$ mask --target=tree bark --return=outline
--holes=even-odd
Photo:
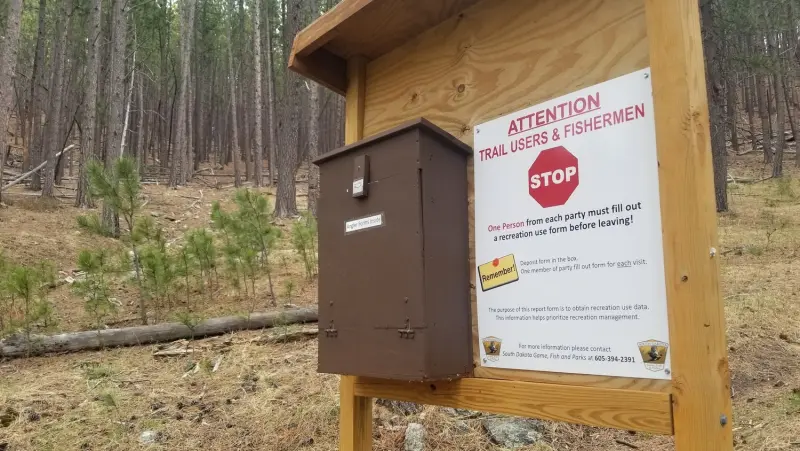
[[[130,126],[130,115],[135,84],[136,68],[136,52],[135,48],[137,45],[135,31],[134,27],[134,40],[133,44],[134,50],[132,53],[132,61],[130,75],[130,86],[129,86],[126,104],[124,111],[124,116],[119,156],[125,155],[125,150],[126,144],[130,145],[128,138],[130,131],[129,124]]]
[[[3,148],[0,152],[5,152],[5,140],[12,108],[12,103],[14,91],[14,84],[18,50],[22,8],[22,0],[11,0],[7,5],[6,27],[0,50],[0,132],[3,138],[0,142]]]
[[[57,160],[54,156],[56,147],[60,147],[62,140],[60,123],[64,89],[64,69],[67,33],[72,13],[72,0],[63,0],[60,11],[60,17],[67,19],[57,21],[53,58],[53,70],[51,75],[50,90],[51,97],[46,121],[45,136],[45,148],[46,162],[43,177],[42,197],[53,197],[53,189],[55,182],[55,173]]]
[[[22,7],[22,0],[11,0],[8,5],[6,27],[4,42],[0,56],[0,138],[0,182],[2,186],[2,171],[5,166],[5,155],[7,154],[6,143],[7,130],[10,116],[18,49],[20,27]],[[17,121],[23,121],[23,117],[19,117]]]
[[[135,152],[135,156],[139,170],[141,171],[144,166],[145,155],[144,154],[144,147],[146,139],[145,126],[145,110],[143,90],[144,90],[144,77],[140,77],[138,85],[137,102],[137,135]]]
[[[785,142],[785,111],[783,107],[783,102],[779,101],[783,93],[783,82],[782,65],[780,61],[780,55],[775,34],[769,32],[769,49],[776,65],[772,78],[773,84],[776,114],[775,139],[775,155],[774,155],[772,176],[776,178],[783,176],[783,161]]]
[[[76,198],[76,207],[87,208],[94,206],[89,193],[89,186],[87,168],[88,161],[95,153],[95,140],[94,134],[97,111],[97,87],[99,67],[99,56],[101,29],[102,0],[93,0],[90,9],[88,39],[88,63],[86,69],[86,91],[83,108],[84,116],[83,131],[81,135],[81,141],[78,186]]]
[[[298,143],[299,139],[299,127],[301,107],[300,99],[302,82],[299,76],[292,71],[286,71],[286,88],[284,97],[285,112],[279,122],[282,140],[281,150],[278,154],[278,183],[276,199],[275,216],[285,218],[297,215],[296,199],[295,176],[299,155]],[[287,32],[284,45],[289,47],[295,35],[301,28],[301,21],[303,10],[302,0],[289,0],[287,6]]]
[[[263,107],[262,94],[261,47],[260,20],[261,10],[260,6],[261,0],[254,0],[255,12],[253,15],[253,35],[255,80],[254,81],[255,95],[254,104],[255,102],[254,111],[255,128],[254,137],[255,142],[254,157],[254,183],[256,187],[261,187],[263,181],[262,177],[263,155],[262,130],[262,111]]]
[[[793,113],[794,107],[792,97],[793,88],[792,78],[788,76],[783,76],[783,90],[781,94],[784,99],[787,117],[792,135],[792,139],[796,141],[798,136],[797,131],[797,124]]]
[[[113,24],[111,32],[111,50],[109,74],[110,83],[109,90],[110,94],[106,120],[107,132],[105,146],[105,157],[104,162],[106,168],[111,168],[120,156],[119,150],[122,142],[123,122],[123,109],[125,89],[125,55],[127,36],[127,17],[126,0],[113,0],[111,15]],[[119,237],[119,216],[110,206],[103,204],[103,226],[112,233],[114,237]]]
[[[268,0],[266,11],[266,60],[267,82],[268,87],[267,92],[269,151],[269,159],[268,186],[273,186],[277,169],[277,160],[276,156],[278,143],[276,135],[276,125],[275,105],[276,101],[275,88],[275,77],[273,63],[273,55],[272,32],[269,10],[270,3]]]
[[[748,118],[748,123],[752,150],[755,150],[757,145],[757,140],[755,124],[754,87],[753,81],[754,77],[748,74],[745,80],[745,91],[746,107]]]
[[[308,181],[308,209],[311,214],[316,217],[317,209],[317,202],[319,194],[319,168],[311,162],[319,155],[320,141],[319,131],[320,117],[320,87],[315,83],[311,82],[311,89],[309,101],[309,112],[310,110],[308,140],[309,140],[308,163],[309,170]]]
[[[189,72],[190,66],[193,35],[194,8],[195,0],[183,0],[181,4],[181,21],[180,28],[181,54],[180,85],[179,89],[178,112],[176,120],[175,145],[172,161],[170,163],[170,186],[174,187],[186,183],[186,165],[189,165],[188,157],[189,151],[187,143],[187,113],[189,100],[188,91],[190,76]]]
[[[737,86],[735,73],[729,66],[728,71],[727,80],[727,106],[726,111],[728,118],[732,148],[735,156],[740,152],[740,146],[738,134],[738,123],[737,119],[738,109]]]
[[[768,102],[768,92],[766,88],[765,80],[763,75],[758,74],[755,81],[758,107],[761,120],[762,136],[762,144],[764,151],[764,162],[769,164],[772,160],[772,144],[771,121],[769,110],[767,106]]]
[[[26,141],[27,150],[23,158],[23,170],[29,169],[32,162],[41,162],[41,157],[40,142],[38,138],[40,134],[40,122],[41,118],[40,105],[40,94],[39,79],[44,63],[44,53],[46,6],[47,0],[39,0],[38,21],[37,35],[30,87],[30,96],[28,100],[26,111],[26,118],[30,124]],[[40,180],[37,173],[34,187],[34,180],[31,181],[31,188],[40,189]]]
[[[706,58],[707,90],[710,120],[712,152],[716,205],[717,211],[727,211],[728,207],[727,196],[727,158],[725,132],[725,125],[723,108],[724,104],[724,82],[723,78],[724,56],[716,23],[718,13],[716,0],[704,0],[700,6],[703,36],[703,45]]]
[[[776,178],[783,176],[783,161],[785,142],[785,120],[784,109],[781,102],[777,101],[783,89],[783,77],[779,74],[773,74],[773,83],[775,91],[774,96],[776,100],[776,125],[775,130],[776,134],[775,141],[775,153],[773,161],[773,167],[772,176]]]
[[[229,47],[228,58],[228,67],[230,98],[230,114],[231,120],[230,127],[232,134],[232,138],[230,141],[234,170],[234,184],[237,188],[241,186],[239,160],[240,156],[238,136],[237,123],[236,83],[236,74],[234,70],[234,53],[232,35],[232,30],[234,26],[234,17],[235,5],[234,0],[229,0],[229,7],[230,21],[226,30]]]
[[[316,309],[293,309],[282,311],[263,313],[253,313],[248,317],[243,315],[210,319],[202,322],[192,329],[181,323],[171,323],[115,329],[108,329],[60,334],[49,336],[34,336],[28,341],[25,337],[17,335],[0,341],[0,357],[14,358],[55,353],[75,352],[127,346],[135,346],[175,341],[180,339],[201,338],[225,334],[242,330],[256,330],[278,326],[316,322],[318,317]]]

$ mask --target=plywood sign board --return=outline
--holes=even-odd
[[[451,382],[420,384],[346,376],[342,378],[341,450],[371,450],[371,396],[673,435],[677,450],[728,451],[732,449],[730,389],[716,254],[716,232],[707,107],[697,0],[346,0],[297,37],[290,67],[347,96],[346,137],[350,143],[423,116],[475,149],[468,169],[470,200],[470,268],[474,364],[473,377]],[[416,6],[436,12],[424,24],[410,16]]]

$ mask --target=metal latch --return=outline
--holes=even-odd
[[[325,329],[326,338],[327,337],[329,337],[334,338],[338,336],[338,331],[335,327],[333,319],[332,321],[331,319],[329,328]]]
[[[411,327],[410,321],[407,317],[406,321],[406,325],[404,329],[398,329],[398,332],[400,336],[400,338],[407,339],[414,339],[415,335],[415,331]]]

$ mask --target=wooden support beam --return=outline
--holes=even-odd
[[[371,397],[359,396],[355,394],[355,384],[356,378],[352,376],[342,376],[340,384],[340,451],[370,451],[372,447],[372,419],[373,401]],[[364,122],[364,107],[366,79],[366,59],[362,57],[354,57],[348,63],[347,71],[348,79],[346,94],[345,119],[345,144],[351,144],[363,138]]]
[[[629,430],[634,430],[666,435],[672,434],[670,395],[665,393],[630,390],[622,390],[476,378],[468,378],[448,382],[410,383],[363,378],[357,378],[355,384],[355,395],[385,398],[427,404],[558,421]]]
[[[719,284],[718,246],[708,108],[699,14],[697,0],[645,0],[655,113],[666,281],[668,303],[676,451],[732,451],[732,421],[730,380],[725,335],[726,328]]]

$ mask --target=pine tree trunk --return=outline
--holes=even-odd
[[[783,159],[785,143],[785,120],[784,109],[781,102],[776,102],[775,153],[773,163],[773,169],[772,176],[776,178],[783,176]],[[774,98],[779,100],[779,95],[783,90],[783,77],[779,74],[773,74],[773,84],[775,89]]]
[[[55,181],[55,173],[57,161],[54,155],[61,150],[62,138],[60,125],[64,90],[64,71],[67,33],[72,13],[72,0],[63,0],[59,15],[68,19],[57,21],[53,57],[54,61],[49,90],[51,95],[45,131],[45,152],[47,164],[43,170],[43,177],[42,197],[53,197],[53,189]]]
[[[745,91],[746,107],[748,118],[748,122],[752,149],[755,150],[757,145],[757,141],[755,125],[754,89],[753,82],[754,76],[748,75],[745,80],[744,87],[745,85]]]
[[[89,186],[87,168],[88,161],[95,153],[96,144],[94,135],[97,110],[97,87],[99,67],[99,55],[101,32],[102,0],[93,0],[90,9],[88,36],[89,41],[88,60],[86,71],[86,90],[83,108],[84,116],[83,131],[81,135],[81,141],[78,186],[76,201],[76,207],[87,208],[94,206],[89,193]]]
[[[130,126],[130,115],[132,103],[133,93],[135,85],[136,73],[136,50],[137,44],[135,31],[134,27],[134,34],[133,45],[134,49],[132,53],[132,61],[130,74],[130,83],[129,88],[127,91],[127,98],[124,109],[123,118],[124,116],[123,122],[119,155],[121,156],[125,154],[126,145],[130,148],[130,141],[128,138],[130,131],[129,124]]]
[[[242,130],[240,131],[240,135],[245,165],[245,180],[252,180],[253,173],[252,160],[252,149],[249,130],[250,130],[249,123],[250,125],[247,103],[245,101],[243,96],[241,96],[240,100],[243,105],[241,106],[242,116]]]
[[[775,130],[775,151],[772,176],[777,178],[782,176],[784,148],[785,146],[785,111],[783,107],[783,102],[779,101],[783,93],[783,66],[781,62],[780,50],[778,49],[776,33],[769,32],[768,37],[768,51],[775,64],[774,71],[772,75],[772,85],[773,89],[772,96],[775,100],[776,123]]]
[[[44,63],[44,32],[46,13],[46,0],[39,0],[38,20],[37,37],[35,47],[31,79],[30,84],[29,97],[27,101],[25,119],[30,125],[28,129],[28,134],[25,139],[26,147],[23,158],[23,171],[27,171],[30,167],[32,161],[41,161],[41,158],[37,156],[38,150],[34,142],[35,138],[39,133],[39,126],[40,118],[39,79]],[[37,172],[36,177],[38,188],[40,189],[40,180]],[[30,183],[33,184],[33,177]]]
[[[260,19],[261,11],[260,4],[261,0],[254,0],[255,8],[255,12],[253,15],[253,31],[254,61],[255,79],[253,84],[255,89],[254,110],[255,127],[254,136],[255,143],[254,160],[254,183],[256,187],[261,187],[263,182],[262,176],[263,156],[262,129],[262,110],[263,106],[262,95],[261,48]]]
[[[776,114],[775,103],[776,99],[774,95],[774,78],[771,74],[765,77],[765,86],[766,96],[765,98],[769,120],[769,128],[770,132],[769,136],[770,142],[770,152],[765,152],[765,162],[772,163],[774,156],[774,152],[772,145],[773,139],[778,140],[776,124],[773,124],[773,119]]]
[[[276,199],[275,216],[283,218],[297,216],[295,178],[299,154],[298,144],[299,138],[299,127],[301,107],[300,99],[302,82],[297,74],[292,71],[286,71],[286,93],[284,97],[285,111],[279,125],[281,132],[281,150],[278,154],[278,183]],[[301,29],[302,5],[302,0],[290,0],[287,6],[287,32],[284,45],[290,47],[294,36]]]
[[[319,155],[320,141],[319,131],[320,117],[320,93],[319,88],[316,83],[311,83],[311,89],[309,101],[309,130],[308,137],[309,141],[308,162],[309,169],[308,184],[308,209],[311,214],[316,217],[317,207],[317,202],[319,194],[319,168],[311,162]]]
[[[267,82],[268,87],[267,92],[269,151],[269,173],[268,186],[273,186],[277,169],[277,160],[276,156],[278,143],[276,133],[276,125],[275,105],[276,101],[275,86],[275,79],[273,61],[272,31],[269,10],[270,3],[268,0],[266,15],[266,60]]]
[[[126,0],[112,0],[112,19],[111,62],[109,70],[109,104],[106,119],[106,125],[107,131],[105,147],[105,157],[104,162],[106,168],[111,168],[120,156],[120,147],[122,143],[123,125],[123,112],[125,93],[125,64],[127,33],[127,17]],[[104,227],[115,237],[119,237],[120,232],[119,225],[119,215],[109,206],[104,204],[102,214]]]
[[[740,148],[737,123],[738,103],[736,81],[736,77],[734,71],[729,68],[727,80],[727,106],[726,110],[728,119],[731,137],[731,142],[734,156],[740,152]]]
[[[193,132],[193,113],[196,109],[194,102],[194,84],[191,79],[195,77],[194,72],[190,64],[190,80],[187,86],[188,91],[186,100],[187,104],[186,123],[186,144],[184,156],[183,179],[184,183],[188,182],[191,178],[193,171],[193,150],[195,146]]]
[[[706,59],[707,86],[711,134],[712,154],[716,204],[717,211],[727,211],[727,158],[725,130],[723,80],[724,55],[720,40],[721,38],[715,31],[715,25],[717,10],[715,1],[707,1],[701,5],[701,15],[703,34],[703,46]]]
[[[145,112],[144,97],[143,93],[144,89],[144,77],[140,77],[137,93],[137,135],[135,151],[135,156],[137,163],[137,167],[141,171],[144,166],[145,155],[144,154],[144,148],[146,139],[145,126]]]
[[[756,78],[756,91],[759,114],[761,119],[762,137],[762,144],[764,152],[764,159],[765,163],[771,162],[772,153],[771,122],[767,106],[768,100],[767,96],[768,94],[765,85],[765,81],[763,75],[759,74]]]
[[[234,184],[237,188],[241,186],[239,157],[240,158],[237,123],[236,83],[236,74],[234,70],[234,55],[232,35],[232,31],[234,24],[233,20],[235,8],[234,0],[229,0],[229,7],[230,21],[227,27],[227,38],[229,46],[228,65],[229,84],[230,94],[230,118],[231,122],[229,126],[232,134],[232,138],[229,142],[231,146],[231,156],[233,160],[234,172]]]
[[[189,100],[188,90],[190,82],[191,45],[193,38],[194,5],[196,0],[183,0],[181,4],[181,15],[180,32],[181,54],[180,82],[178,96],[178,110],[176,119],[175,144],[172,161],[170,163],[170,186],[174,187],[186,183],[186,166],[189,165],[188,156],[189,152],[187,140],[187,116]]]
[[[7,131],[11,109],[17,58],[22,7],[22,0],[11,0],[8,6],[6,27],[2,52],[0,56],[0,138],[0,183],[2,187],[2,172],[5,166],[6,142]],[[19,117],[17,121],[24,121],[23,117]]]
[[[792,78],[787,76],[783,76],[783,96],[788,120],[792,134],[792,139],[796,142],[797,136],[797,124],[795,118],[792,97],[793,85]]]

